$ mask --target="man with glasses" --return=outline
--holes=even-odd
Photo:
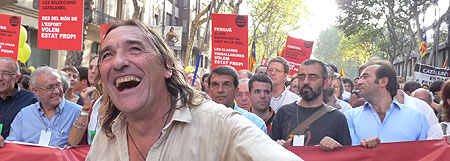
[[[267,133],[267,129],[265,124],[263,120],[256,115],[240,108],[234,101],[234,99],[238,93],[238,84],[239,84],[238,80],[237,71],[233,67],[229,66],[220,66],[213,69],[210,74],[208,79],[209,89],[209,95],[214,102],[225,105],[226,107],[231,108],[240,113],[251,121],[264,132]]]
[[[37,97],[30,91],[20,88],[16,82],[20,77],[19,71],[19,67],[15,60],[8,57],[0,57],[0,130],[1,134],[0,138],[0,142],[3,142],[4,138],[8,137],[10,129],[10,125],[17,114],[21,109],[25,107],[38,101]],[[0,144],[1,148],[4,144]]]
[[[55,69],[47,66],[43,66],[36,69],[31,75],[31,85],[32,83],[34,93],[39,97],[39,102],[28,106],[22,109],[17,115],[11,125],[11,130],[10,135],[5,139],[8,141],[16,141],[37,144],[43,146],[61,146],[68,145],[68,141],[69,131],[73,124],[80,124],[77,126],[87,126],[75,120],[80,115],[89,115],[85,112],[80,114],[81,108],[82,107],[63,98],[63,90],[61,84],[61,78]]]
[[[293,102],[297,100],[300,100],[300,97],[294,93],[288,90],[285,86],[286,77],[288,76],[289,72],[289,67],[288,63],[284,58],[280,57],[274,57],[269,61],[267,70],[267,74],[271,79],[273,83],[274,87],[273,85],[272,97],[270,105],[275,112],[282,106]]]
[[[316,145],[320,144],[321,150],[331,150],[341,146],[350,145],[351,141],[347,122],[344,114],[323,103],[323,89],[328,80],[328,75],[326,67],[324,63],[317,60],[310,59],[303,62],[299,69],[298,78],[300,93],[302,98],[300,102],[294,102],[282,107],[277,111],[273,120],[269,136],[280,144],[284,146],[292,145],[292,142],[310,146]],[[311,123],[306,124],[305,128],[296,128],[304,122],[314,116],[317,112],[327,108],[330,109],[325,111],[323,115],[315,119]]]

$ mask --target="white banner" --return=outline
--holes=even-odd
[[[441,80],[445,81],[449,79],[450,70],[448,69],[440,68],[422,64],[416,63],[415,66],[414,71],[414,75],[415,81],[416,81],[422,84],[426,84],[430,85],[433,82],[437,80]]]

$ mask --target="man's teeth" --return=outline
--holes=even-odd
[[[140,82],[142,80],[137,77],[129,76],[126,77],[123,77],[116,80],[116,87],[118,87],[120,83],[122,83],[132,81]]]

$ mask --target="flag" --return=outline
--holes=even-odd
[[[264,55],[263,54],[262,62],[261,60],[261,65],[263,65],[267,66],[268,64],[268,62]]]
[[[426,38],[427,40],[426,36],[426,32],[425,34],[420,45],[419,49],[422,53],[422,57],[426,55],[427,51],[427,42]]]
[[[342,65],[340,71],[340,76],[342,77],[346,77],[343,67]]]
[[[252,45],[249,55],[249,71],[253,71],[254,64],[256,64],[256,54],[255,49],[256,51],[256,45],[254,40],[252,43]]]
[[[442,68],[447,69],[449,68],[448,63],[448,58],[446,58]]]
[[[283,47],[283,48],[278,56],[282,57],[283,55],[283,53],[285,49],[285,47]]]

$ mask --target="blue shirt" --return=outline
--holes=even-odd
[[[417,110],[399,103],[394,99],[390,106],[390,108],[387,112],[383,122],[381,122],[379,115],[373,108],[371,104],[367,102],[362,106],[350,110],[345,113],[346,115],[352,141],[352,145],[359,145],[362,140],[370,137],[374,138],[379,137],[382,142],[393,142],[410,141],[425,140],[428,132],[429,126],[427,119],[422,113]]]
[[[25,107],[31,104],[38,102],[38,98],[35,96],[33,92],[23,89],[20,88],[15,85],[16,90],[13,94],[12,96],[7,96],[4,101],[1,97],[0,100],[0,124],[4,124],[1,131],[1,135],[3,138],[7,138],[9,134],[10,130],[10,125],[19,111]]]
[[[235,102],[234,109],[235,110],[239,112],[239,113],[251,121],[259,128],[264,132],[267,134],[267,128],[264,121],[258,116],[256,114],[250,113],[250,112],[238,107],[238,106]]]
[[[52,116],[51,120],[44,116],[44,112],[41,107],[39,102],[28,106],[22,109],[17,115],[11,125],[11,130],[10,134],[5,140],[12,141],[17,141],[38,144],[40,136],[42,130],[47,130],[51,131],[51,135],[50,139],[49,146],[60,146],[68,145],[69,132],[72,126],[75,121],[79,116],[82,107],[64,99],[56,109],[56,113]]]

